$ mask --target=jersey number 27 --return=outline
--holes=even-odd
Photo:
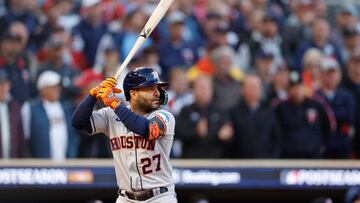
[[[157,155],[153,155],[151,159],[150,157],[143,158],[140,160],[142,165],[142,171],[144,175],[147,174],[162,170],[160,166],[161,162],[160,154],[155,154]],[[155,169],[151,168],[153,160],[156,164],[156,168]]]

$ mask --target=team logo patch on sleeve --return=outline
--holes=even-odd
[[[163,115],[165,114],[156,114],[151,120],[150,118],[149,129],[148,139],[151,140],[155,140],[159,138],[160,137],[164,136],[166,133],[166,129],[167,125],[166,116]]]
[[[154,122],[150,123],[149,128],[149,140],[155,140],[160,137],[160,128],[158,124],[159,123],[157,123],[153,121]]]

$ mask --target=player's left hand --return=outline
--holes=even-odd
[[[96,98],[102,101],[104,105],[108,106],[115,110],[121,103],[121,100],[115,96],[115,93],[121,93],[121,90],[115,87],[105,87],[107,88],[102,88],[97,94]]]
[[[113,77],[109,77],[107,78],[100,83],[102,85],[106,87],[116,87],[117,83],[117,80]]]

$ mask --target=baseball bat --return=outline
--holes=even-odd
[[[165,14],[168,9],[174,0],[161,0],[158,4],[153,12],[150,16],[143,29],[129,53],[123,62],[119,67],[114,77],[114,78],[118,79],[118,78],[121,73],[127,66],[136,53],[144,42],[155,28]]]

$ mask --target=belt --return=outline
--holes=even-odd
[[[144,201],[149,199],[157,195],[164,193],[168,191],[168,188],[164,187],[160,187],[158,188],[153,188],[155,189],[137,191],[131,192],[133,191],[127,191],[120,189],[119,191],[119,195],[126,197],[133,200]]]

